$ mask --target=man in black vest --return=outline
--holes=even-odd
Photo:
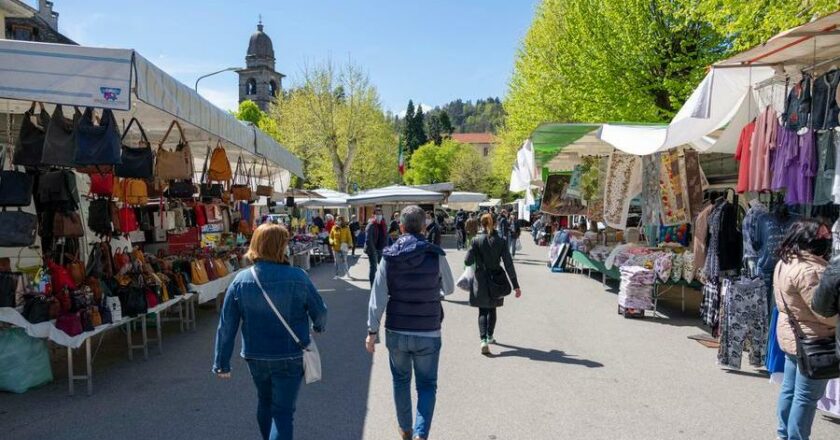
[[[436,398],[438,364],[441,345],[441,325],[443,318],[441,294],[448,295],[454,292],[454,280],[443,250],[438,246],[428,242],[423,235],[426,214],[419,206],[409,206],[401,211],[400,224],[401,236],[393,245],[386,248],[371,290],[368,323],[368,336],[365,342],[368,351],[373,354],[382,316],[387,310],[385,326],[386,330],[386,340],[393,379],[396,410],[400,433],[403,439],[428,439]],[[412,424],[411,388],[412,366],[418,395],[416,423]]]

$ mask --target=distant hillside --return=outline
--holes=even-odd
[[[504,111],[500,98],[492,98],[480,99],[474,103],[470,100],[465,101],[458,99],[433,109],[429,114],[434,114],[444,111],[448,114],[455,133],[488,132],[495,133],[504,121]]]

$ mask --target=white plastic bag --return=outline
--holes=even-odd
[[[515,249],[517,252],[522,251],[522,247],[521,240],[517,239],[516,238]]]
[[[467,291],[471,291],[471,287],[475,277],[474,266],[467,266],[462,274],[456,282],[456,286],[461,289]]]

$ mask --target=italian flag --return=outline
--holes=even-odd
[[[404,175],[405,169],[405,161],[403,147],[401,143],[398,146],[398,171],[400,175]]]

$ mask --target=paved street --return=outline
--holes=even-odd
[[[454,440],[493,439],[774,439],[776,386],[748,368],[741,374],[721,372],[715,365],[715,352],[685,337],[701,332],[692,308],[683,316],[677,307],[664,307],[671,319],[628,320],[616,315],[616,296],[585,276],[549,273],[544,266],[545,249],[525,243],[525,253],[515,259],[524,297],[510,300],[500,311],[496,334],[499,344],[491,357],[480,356],[475,310],[467,305],[467,293],[458,290],[445,304],[444,340],[437,407],[431,438]],[[55,383],[23,395],[0,394],[0,439],[40,439],[84,440],[107,439],[258,439],[254,416],[255,392],[242,360],[235,360],[232,381],[220,382],[210,374],[216,315],[213,309],[201,309],[198,332],[179,334],[174,324],[167,328],[163,356],[153,351],[149,360],[126,360],[123,335],[115,334],[105,340],[96,356],[95,396],[67,396],[64,364],[58,359]],[[373,359],[363,349],[367,299],[367,262],[363,259],[350,270],[359,282],[332,281],[332,266],[317,267],[311,272],[330,309],[328,332],[318,340],[323,356],[325,381],[303,388],[296,421],[298,440],[396,439],[386,350],[380,345]],[[813,433],[813,439],[836,439],[840,434],[840,423],[818,414]],[[449,251],[450,262],[456,275],[461,273],[463,252]]]

